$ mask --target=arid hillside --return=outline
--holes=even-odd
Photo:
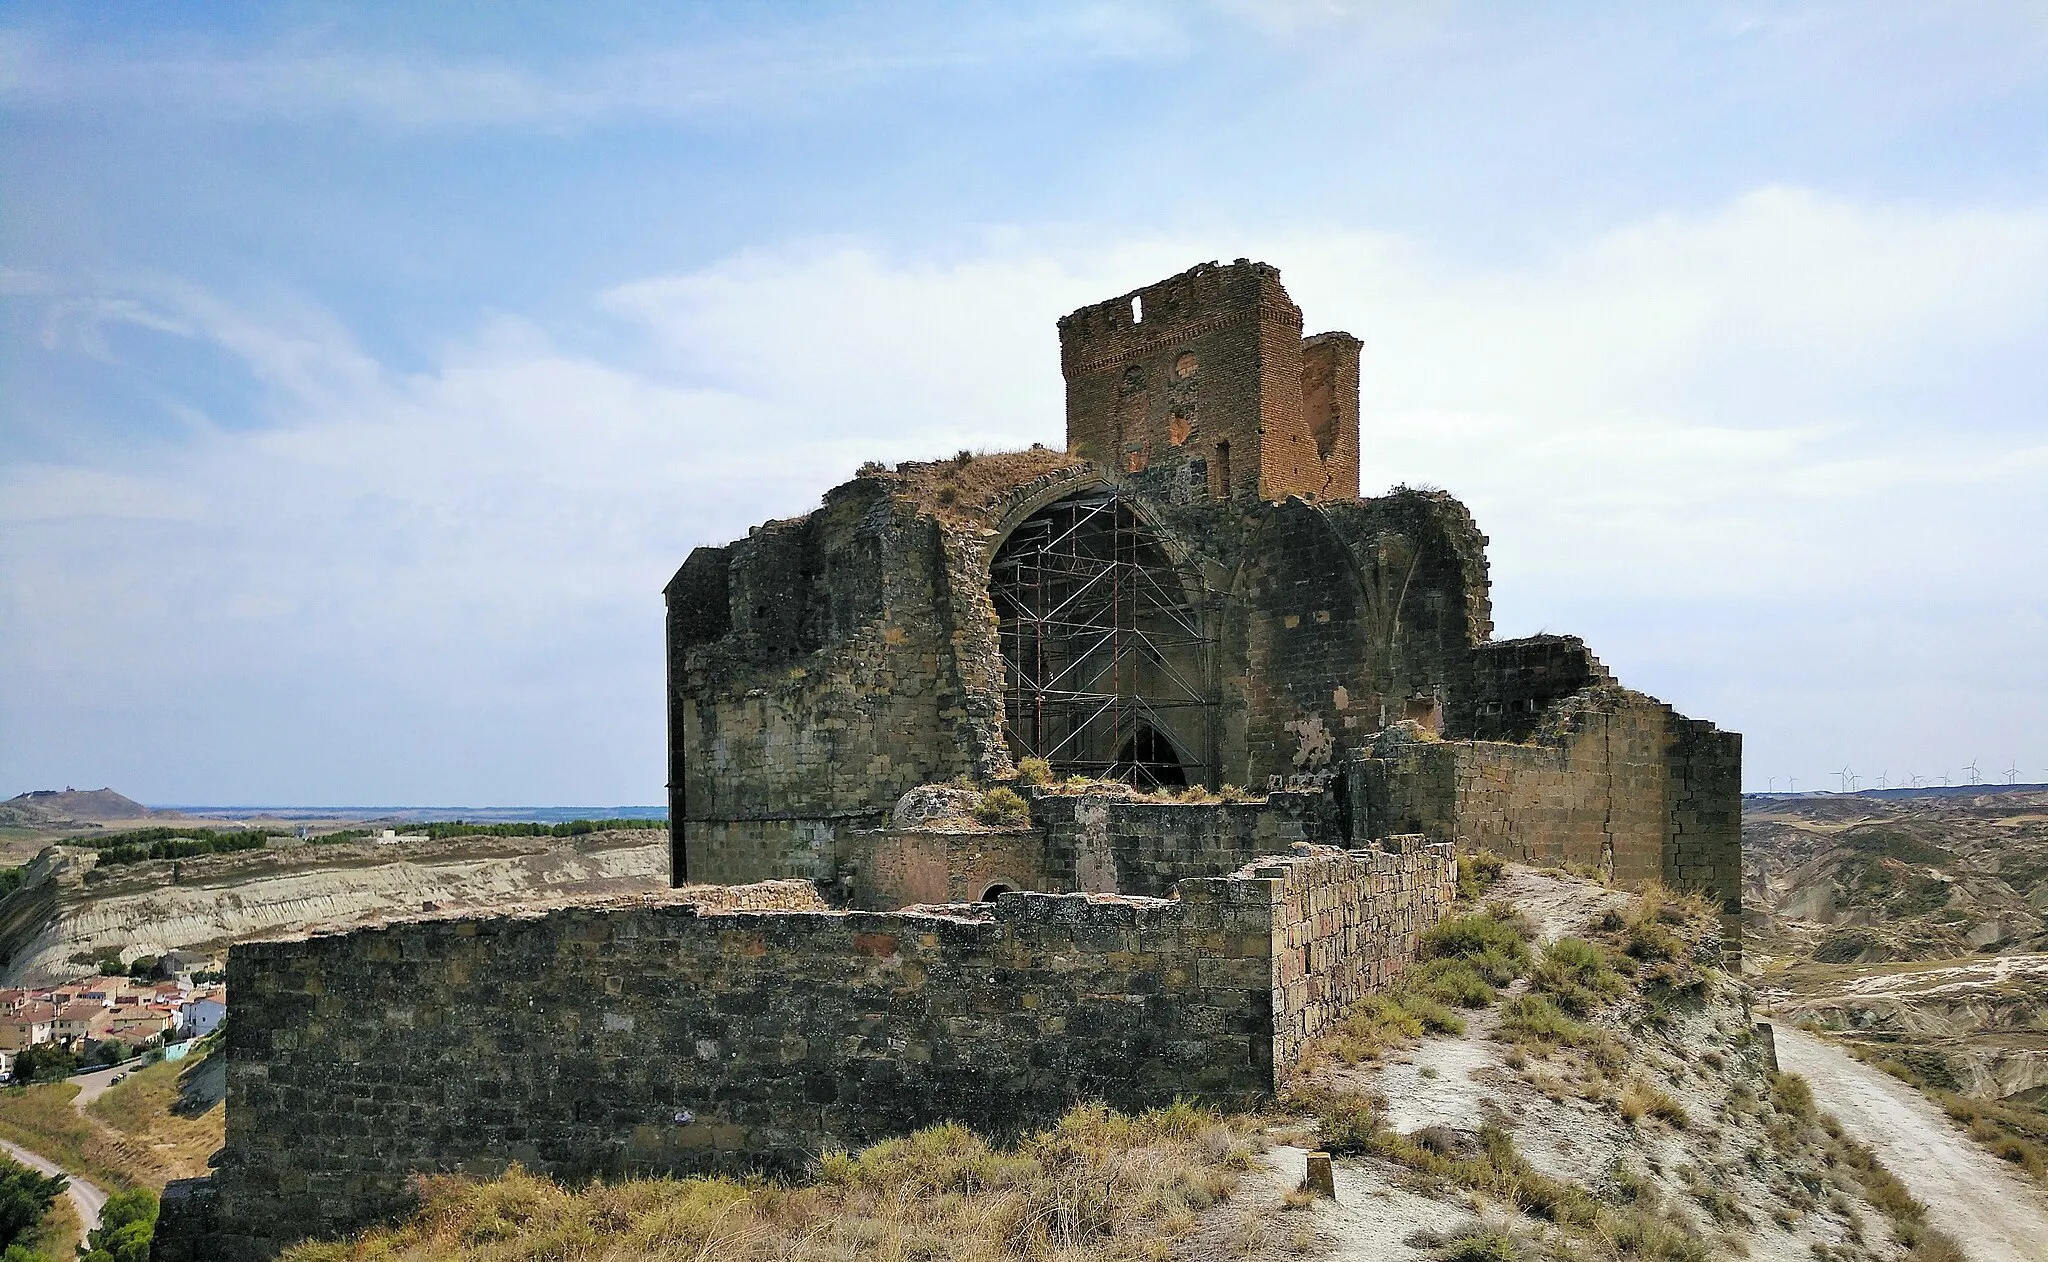
[[[363,839],[327,845],[274,838],[262,849],[116,864],[102,862],[102,852],[80,846],[50,845],[28,865],[17,888],[0,901],[0,960],[6,984],[70,978],[111,954],[130,960],[175,949],[212,953],[239,939],[276,931],[369,923],[426,910],[508,907],[665,888],[668,862],[666,831],[639,829],[556,837],[469,836],[384,842]]]
[[[1847,795],[1752,799],[1744,806],[1746,948],[1760,996],[1780,1018],[1830,1031],[1859,1056],[1920,1087],[2006,1159],[2048,1176],[2048,882],[2048,790],[1974,792],[1894,797]]]
[[[1833,963],[1872,963],[2048,949],[2048,790],[1986,791],[1976,793],[1901,797],[1854,795],[1749,799],[1744,808],[1745,898],[1751,945],[1768,952]]]

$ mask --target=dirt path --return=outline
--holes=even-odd
[[[7,1141],[0,1139],[0,1149],[17,1161],[46,1175],[64,1175],[68,1181],[66,1193],[77,1212],[85,1230],[89,1232],[101,1224],[101,1211],[109,1196],[104,1191],[34,1152]]]
[[[1850,1135],[1875,1150],[1886,1166],[1927,1206],[1930,1224],[1958,1240],[1973,1262],[2043,1262],[2048,1259],[2048,1198],[1970,1141],[1925,1096],[1885,1074],[1859,1062],[1833,1044],[1783,1024],[1774,1031],[1780,1066],[1807,1079],[1817,1103],[1839,1119]]]

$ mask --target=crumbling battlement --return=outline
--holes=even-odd
[[[1180,882],[1173,897],[1006,894],[991,906],[888,913],[726,911],[677,899],[526,917],[454,918],[231,948],[228,972],[237,1007],[228,1029],[228,1146],[214,1181],[168,1195],[160,1259],[256,1259],[307,1235],[339,1235],[404,1211],[408,1177],[430,1171],[494,1172],[513,1162],[565,1180],[648,1172],[804,1167],[821,1153],[953,1118],[999,1134],[1047,1122],[1081,1099],[1137,1110],[1188,1096],[1236,1108],[1267,1099],[1284,1082],[1301,1044],[1344,1000],[1390,978],[1456,893],[1450,848],[1421,846],[1395,853],[1307,849],[1225,877]],[[729,896],[737,904],[790,898],[779,889]]]
[[[1395,725],[1347,759],[1345,781],[1354,829],[1363,838],[1415,833],[1529,862],[1581,864],[1629,885],[1655,880],[1711,894],[1731,922],[1740,909],[1740,820],[1727,812],[1739,809],[1740,736],[1676,714],[1669,706],[1636,692],[1603,682],[1544,707],[1545,721],[1528,743],[1442,740],[1420,724]]]

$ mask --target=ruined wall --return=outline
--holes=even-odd
[[[1420,701],[1422,715],[1436,715],[1461,694],[1474,646],[1492,631],[1484,541],[1461,504],[1441,492],[1401,490],[1362,502],[1311,505],[1298,500],[1265,509],[1242,545],[1220,624],[1223,732],[1220,742],[1224,778],[1253,787],[1335,765],[1371,734],[1408,716]]]
[[[805,519],[768,524],[726,549],[699,549],[669,587],[671,806],[679,837],[675,880],[745,881],[777,876],[830,880],[833,839],[841,828],[878,826],[901,793],[918,784],[1006,769],[992,634],[987,631],[986,561],[979,540],[948,531],[877,478],[860,478],[829,493],[822,508]]]
[[[1385,986],[1415,959],[1418,939],[1456,898],[1456,868],[1452,847],[1426,844],[1418,837],[1396,839],[1394,850],[1319,850],[1309,857],[1282,862],[1260,861],[1245,868],[1243,875],[1280,881],[1274,932],[1274,991],[1275,1061],[1283,1081],[1290,1075],[1308,1041],[1341,1018],[1350,1005]]]
[[[1222,627],[1222,656],[1231,666],[1221,671],[1225,733],[1221,742],[1222,778],[1249,787],[1264,788],[1270,776],[1317,772],[1341,753],[1340,740],[1355,696],[1362,707],[1374,697],[1372,615],[1351,554],[1318,508],[1297,499],[1266,510],[1236,572]]]
[[[1317,501],[1352,500],[1359,496],[1359,374],[1361,341],[1346,332],[1329,332],[1304,339],[1301,350],[1302,419],[1317,450],[1326,482],[1315,494]]]
[[[1465,739],[1520,742],[1530,740],[1554,703],[1590,687],[1613,681],[1610,672],[1590,652],[1579,637],[1547,634],[1512,640],[1485,642],[1474,647],[1468,667],[1446,708],[1446,734]]]
[[[690,904],[568,910],[536,918],[463,919],[232,948],[228,977],[238,1005],[229,1033],[228,1153],[209,1208],[226,1236],[201,1257],[258,1256],[302,1235],[340,1234],[402,1211],[407,1176],[426,1170],[496,1171],[513,1161],[558,1178],[762,1165],[795,1169],[829,1146],[856,1145],[950,1117],[996,1132],[1045,1122],[1081,1098],[1141,1109],[1187,1095],[1243,1106],[1272,1091],[1272,885],[1220,879],[1183,885],[1177,901],[1010,895],[977,918],[920,914],[705,912]]]
[[[1723,912],[1724,936],[1731,943],[1738,942],[1741,905],[1741,828],[1740,809],[1741,735],[1719,730],[1712,723],[1674,716],[1666,797],[1670,805],[1671,829],[1664,856],[1664,880],[1676,886],[1704,891],[1719,900]]]
[[[1739,736],[1681,716],[1653,698],[1605,683],[1553,704],[1529,743],[1441,740],[1409,724],[1389,730],[1347,764],[1346,785],[1354,827],[1373,837],[1410,832],[1535,863],[1575,863],[1604,869],[1624,884],[1659,879],[1715,895],[1730,911],[1739,910]]]
[[[1180,882],[1172,900],[1106,895],[1007,894],[995,903],[926,913],[716,910],[710,903],[804,907],[816,894],[795,882],[529,916],[438,920],[231,949],[228,973],[238,1010],[228,1029],[227,1150],[212,1181],[173,1188],[160,1232],[159,1262],[265,1258],[297,1238],[339,1235],[405,1211],[407,1178],[421,1171],[497,1172],[513,1161],[558,1179],[736,1168],[800,1169],[829,1147],[854,1146],[950,1118],[998,1135],[1045,1123],[1081,1099],[1137,1110],[1188,1097],[1243,1108],[1269,1097],[1288,1075],[1282,1064],[1345,1001],[1388,979],[1455,893],[1448,846],[1387,855],[1326,849],[1264,860],[1254,872]]]
[[[1050,887],[1158,896],[1170,894],[1180,880],[1231,874],[1256,857],[1284,854],[1297,844],[1335,840],[1335,822],[1325,810],[1322,793],[1280,792],[1252,802],[1186,803],[1031,793],[1032,815],[1045,837],[1044,879]]]
[[[840,867],[846,905],[881,911],[920,905],[979,901],[993,885],[1016,891],[1063,892],[1073,886],[1052,882],[1046,872],[1045,835],[1036,828],[1005,830],[943,829],[886,829],[851,833],[842,837]]]

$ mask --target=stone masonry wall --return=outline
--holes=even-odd
[[[1045,1122],[1080,1098],[1140,1109],[1187,1095],[1243,1106],[1272,1091],[1272,884],[1255,880],[1185,882],[1176,901],[1012,894],[975,915],[711,912],[687,902],[569,910],[542,917],[446,920],[231,949],[228,978],[238,1003],[229,1031],[228,1155],[209,1206],[223,1237],[199,1257],[260,1257],[301,1236],[342,1233],[403,1211],[407,1176],[423,1170],[497,1171],[513,1160],[558,1178],[759,1166],[794,1170],[830,1146],[856,1145],[950,1117],[998,1132]]]
[[[1412,832],[1532,863],[1576,863],[1601,868],[1625,884],[1657,880],[1711,894],[1730,916],[1740,907],[1739,736],[1681,716],[1651,697],[1603,683],[1554,704],[1528,744],[1435,739],[1408,723],[1391,729],[1347,765],[1345,782],[1354,828],[1369,838]]]
[[[560,1179],[719,1169],[801,1170],[819,1154],[953,1118],[998,1135],[1045,1123],[1082,1099],[1138,1110],[1185,1096],[1237,1108],[1271,1097],[1301,1045],[1344,1001],[1386,981],[1455,892],[1449,847],[1420,847],[1398,855],[1320,849],[1261,861],[1255,871],[1179,882],[1172,900],[1112,895],[1006,894],[993,904],[882,914],[801,910],[817,897],[799,881],[511,917],[426,920],[369,930],[233,947],[228,971],[238,1010],[228,1029],[227,1152],[213,1180],[176,1185],[167,1195],[158,1262],[245,1262],[309,1236],[336,1236],[405,1212],[409,1176],[426,1171],[498,1172],[511,1162]]]
[[[1279,792],[1251,802],[1187,803],[1032,793],[1030,810],[1046,839],[1043,878],[1051,887],[1165,897],[1184,879],[1232,874],[1255,857],[1286,852],[1296,844],[1335,840],[1335,822],[1324,809],[1325,795],[1320,792]]]
[[[1437,922],[1457,895],[1454,848],[1413,838],[1394,839],[1400,849],[1347,851],[1317,848],[1311,856],[1283,861],[1263,860],[1249,865],[1241,875],[1279,880],[1281,893],[1274,926],[1274,1060],[1283,1083],[1297,1064],[1306,1044],[1358,1000],[1382,988],[1415,959],[1418,936]]]
[[[1676,718],[1672,722],[1672,740],[1667,797],[1670,804],[1671,835],[1665,853],[1664,880],[1677,886],[1708,892],[1722,904],[1725,939],[1737,942],[1741,907],[1740,734],[1721,731],[1706,721]]]

